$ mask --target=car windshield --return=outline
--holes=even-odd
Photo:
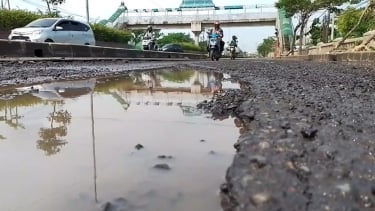
[[[36,20],[32,22],[25,26],[26,27],[49,27],[53,25],[57,20],[58,19],[39,19],[37,20]]]

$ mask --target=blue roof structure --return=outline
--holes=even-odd
[[[213,4],[212,0],[183,0],[181,4],[180,3],[180,8],[210,8],[215,7],[214,2]]]
[[[225,11],[226,10],[239,9],[243,9],[243,6],[241,5],[234,5],[230,6],[224,6]]]

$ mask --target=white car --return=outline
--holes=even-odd
[[[12,30],[9,36],[9,40],[18,40],[34,42],[44,42],[67,43],[83,45],[95,45],[95,39],[94,34],[90,26],[87,24],[74,20],[59,18],[45,18],[41,19],[38,19],[21,28],[17,28]]]

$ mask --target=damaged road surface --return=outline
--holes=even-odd
[[[375,66],[360,66],[352,64],[327,63],[269,60],[247,60],[225,61],[218,62],[164,62],[145,64],[130,64],[101,62],[85,63],[70,63],[68,67],[62,63],[2,64],[1,84],[22,83],[31,83],[42,80],[69,79],[115,75],[150,68],[189,68],[228,73],[233,80],[240,81],[240,89],[224,90],[212,99],[203,100],[197,107],[211,114],[216,119],[234,118],[235,125],[240,128],[240,137],[232,143],[236,154],[225,175],[226,182],[221,185],[221,205],[224,211],[318,211],[322,210],[333,211],[375,211]],[[153,163],[155,169],[164,172],[173,171],[174,167],[167,165],[168,155],[161,155],[161,163]],[[116,199],[112,204],[124,203],[125,199]],[[203,145],[208,143],[197,140]],[[216,153],[209,151],[210,156]]]
[[[233,162],[226,174],[227,183],[222,186],[222,204],[225,211],[239,210],[243,211],[254,210],[274,211],[329,210],[341,211],[366,210],[375,210],[375,68],[331,63],[312,63],[269,61],[242,62],[227,62],[216,66],[243,81],[242,89],[225,92],[212,102],[206,102],[198,105],[219,118],[226,115],[237,117],[239,123],[245,130],[234,146],[237,151]]]

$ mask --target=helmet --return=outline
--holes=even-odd
[[[219,22],[215,22],[214,25],[216,27],[220,27],[220,23]]]
[[[237,38],[234,34],[232,37],[233,40],[237,40]]]
[[[150,24],[147,28],[148,31],[152,31],[152,26]]]

